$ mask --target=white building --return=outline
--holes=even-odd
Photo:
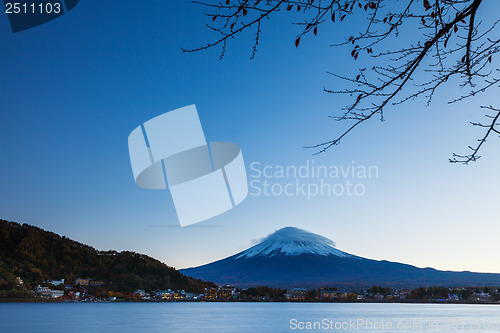
[[[51,289],[50,289],[47,287],[43,287],[39,285],[37,286],[36,286],[34,290],[36,294],[38,294],[43,297],[47,297],[47,298],[51,297]]]
[[[135,295],[140,295],[138,296],[142,297],[146,296],[146,292],[143,290],[137,290],[132,293]]]
[[[54,298],[58,298],[63,296],[64,295],[64,291],[62,290],[51,290],[51,296],[49,297]]]
[[[50,281],[51,284],[55,286],[58,286],[65,283],[63,282],[66,280],[62,279],[60,280],[54,280]]]

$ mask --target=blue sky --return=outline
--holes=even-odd
[[[324,93],[322,87],[341,88],[325,71],[352,72],[359,66],[349,55],[349,50],[328,47],[351,28],[355,21],[321,30],[317,38],[303,38],[298,49],[293,46],[297,28],[282,21],[264,27],[256,59],[250,60],[252,35],[245,35],[229,44],[225,59],[218,61],[219,49],[184,55],[180,49],[202,45],[216,37],[203,26],[208,22],[201,7],[186,1],[82,1],[69,13],[49,23],[20,33],[12,34],[5,14],[0,15],[1,62],[0,73],[1,87],[0,176],[0,218],[32,224],[101,249],[132,250],[150,255],[178,268],[206,263],[241,251],[275,230],[287,226],[300,227],[333,239],[340,249],[358,255],[444,269],[500,272],[497,211],[499,180],[495,175],[498,169],[500,140],[490,140],[484,149],[481,161],[468,167],[447,163],[452,152],[464,152],[482,133],[467,122],[482,119],[478,105],[494,103],[496,90],[461,104],[447,105],[447,101],[457,94],[457,86],[444,89],[429,108],[422,99],[389,109],[385,123],[371,122],[351,135],[340,145],[324,154],[314,156],[302,146],[320,142],[341,131],[342,125],[327,118],[347,102],[345,98]],[[169,192],[139,189],[134,183],[128,155],[127,137],[136,126],[160,114],[190,104],[196,103],[207,141],[229,141],[241,145],[248,173],[252,161],[267,165],[300,166],[313,159],[316,165],[355,165],[378,166],[378,178],[361,181],[366,188],[364,196],[271,197],[250,195],[240,206],[217,217],[187,228],[180,228]],[[481,15],[498,12],[500,4],[493,3]]]

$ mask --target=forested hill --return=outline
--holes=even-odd
[[[119,291],[131,291],[137,289],[153,290],[158,289],[181,289],[194,292],[203,292],[204,288],[214,284],[189,277],[153,258],[133,252],[99,251],[89,246],[27,224],[21,224],[0,219],[0,289],[6,289],[13,286],[16,277],[20,277],[25,281],[25,285],[34,286],[48,280],[56,280],[64,278],[69,282],[73,281],[77,278],[90,278],[107,282],[107,289]]]

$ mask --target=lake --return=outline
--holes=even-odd
[[[117,332],[121,333],[136,332],[299,332],[388,332],[489,332],[500,331],[500,306],[496,305],[428,304],[366,304],[312,303],[217,303],[202,302],[198,303],[0,303],[0,333],[47,332]]]

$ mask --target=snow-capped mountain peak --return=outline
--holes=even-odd
[[[247,258],[257,256],[272,256],[281,254],[285,255],[294,256],[304,254],[314,254],[324,256],[334,255],[340,257],[356,257],[335,248],[335,243],[331,240],[325,237],[309,232],[305,230],[293,227],[287,227],[281,229],[266,237],[258,244],[239,254],[236,258]]]
[[[195,278],[214,282],[220,285],[235,285],[241,287],[265,286],[288,289],[297,287],[304,288],[318,288],[326,286],[339,286],[343,288],[368,288],[374,285],[391,285],[395,288],[410,288],[425,285],[447,286],[454,285],[473,285],[496,286],[500,285],[500,274],[441,271],[429,268],[424,269],[401,263],[368,259],[348,254],[335,248],[332,241],[324,237],[296,228],[284,228],[268,236],[260,243],[247,250],[223,259],[203,265],[182,270],[182,273]]]

